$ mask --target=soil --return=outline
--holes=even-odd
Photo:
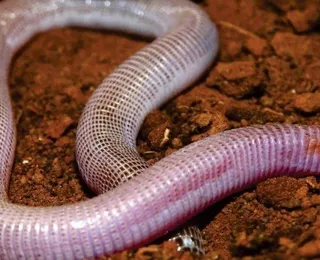
[[[140,154],[152,164],[182,147],[210,135],[229,129],[257,124],[280,123],[294,123],[320,126],[320,36],[319,32],[320,10],[320,1],[279,0],[209,0],[197,1],[218,25],[221,43],[220,52],[216,62],[199,82],[149,115],[141,129],[137,142]],[[128,35],[74,28],[61,28],[38,35],[17,54],[12,66],[10,81],[11,92],[18,129],[18,141],[15,160],[10,183],[9,195],[11,202],[33,206],[49,206],[65,204],[88,199],[95,195],[82,182],[74,157],[75,135],[78,120],[85,103],[99,83],[118,65],[136,51],[148,44],[149,40]],[[206,259],[320,259],[320,185],[316,177],[299,178],[280,177],[270,179],[243,193],[237,194],[213,206],[194,220],[201,229],[205,241]],[[147,247],[123,252],[112,257],[119,259],[191,259],[199,257],[187,252],[176,252],[176,247],[171,241]]]

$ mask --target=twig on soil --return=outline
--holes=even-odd
[[[240,27],[225,21],[224,21],[221,20],[216,23],[218,24],[225,27],[236,30],[237,31],[240,33],[250,37],[257,38],[258,38],[260,37],[255,34],[250,32]]]

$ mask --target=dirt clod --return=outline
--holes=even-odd
[[[287,17],[290,22],[294,28],[297,33],[306,32],[311,30],[317,25],[318,25],[320,18],[320,10],[318,6],[316,5],[309,5],[307,10],[302,11],[298,10],[294,10],[290,11],[287,13]]]
[[[239,62],[225,63],[218,63],[216,67],[217,73],[223,77],[228,80],[237,80],[252,76],[256,73],[255,65],[254,62],[250,61],[237,61]]]
[[[305,182],[301,181],[296,181],[296,179],[288,178],[283,178],[283,182],[279,182],[279,178],[277,179],[270,179],[258,185],[256,191],[258,200],[265,205],[270,206],[277,208],[283,208],[290,209],[294,208],[301,207],[301,202],[300,200],[306,196],[308,191],[308,188]],[[280,189],[276,197],[274,193],[270,193],[271,189],[273,192],[276,187]],[[280,183],[280,185],[275,186],[275,183]]]
[[[73,121],[70,117],[66,115],[61,115],[63,116],[59,116],[59,119],[53,121],[49,121],[47,130],[44,132],[50,137],[56,139],[58,139],[73,122]]]
[[[264,54],[268,47],[268,45],[267,41],[261,38],[257,37],[250,37],[250,38],[246,40],[245,44],[245,48],[249,50],[250,52],[256,56],[260,56]]]
[[[299,95],[297,95],[295,100],[294,103],[294,107],[300,111],[308,113],[312,113],[319,112],[320,110],[320,92],[316,93],[307,93]]]
[[[271,41],[271,43],[277,54],[278,55],[284,58],[291,58],[301,63],[303,59],[308,59],[315,60],[320,58],[320,47],[320,41],[319,43],[320,36],[316,35],[312,37],[296,35],[292,33],[288,32],[277,32]]]

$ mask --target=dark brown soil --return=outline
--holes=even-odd
[[[265,124],[273,122],[320,125],[320,36],[319,32],[320,2],[316,0],[305,1],[287,0],[210,0],[199,3],[219,26],[221,44],[219,57],[206,76],[194,86],[168,103],[160,110],[156,110],[146,120],[142,128],[137,142],[141,155],[152,164],[165,156],[190,143],[224,130],[255,124]],[[81,181],[74,157],[75,132],[80,114],[89,97],[102,80],[119,64],[136,51],[142,48],[148,41],[131,36],[79,29],[56,29],[39,35],[18,54],[13,64],[10,79],[11,92],[18,126],[18,142],[14,168],[12,174],[9,193],[12,202],[34,206],[60,205],[87,199],[94,196]],[[315,177],[296,179],[288,177],[269,179],[256,188],[228,199],[210,208],[195,221],[203,231],[206,244],[206,259],[320,259],[320,185]],[[195,257],[187,253],[177,253],[172,242],[133,251],[126,251],[114,257],[120,259],[135,257],[139,259],[171,259],[176,258],[189,259]]]

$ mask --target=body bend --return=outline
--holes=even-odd
[[[141,245],[175,228],[213,203],[235,192],[266,178],[283,174],[299,175],[320,173],[320,127],[311,126],[273,125],[230,130],[192,144],[165,158],[149,168],[136,152],[135,139],[142,122],[148,112],[161,104],[195,81],[211,63],[217,52],[218,44],[216,27],[199,7],[185,0],[119,0],[115,1],[97,0],[84,1],[68,0],[11,0],[0,3],[0,240],[0,259],[81,259],[112,253]],[[92,95],[81,117],[77,133],[76,155],[82,177],[91,188],[100,195],[87,201],[56,207],[29,207],[10,203],[6,198],[11,167],[13,162],[15,142],[15,128],[7,83],[10,61],[15,51],[36,33],[55,27],[71,25],[112,29],[156,37],[153,42],[132,56],[107,77]]]

